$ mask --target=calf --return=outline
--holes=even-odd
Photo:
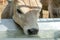
[[[15,0],[14,3],[14,10],[13,19],[16,23],[20,25],[26,35],[34,35],[38,33],[39,29],[37,22],[37,20],[38,16],[37,16],[40,12],[42,8],[42,3],[41,5],[40,0]]]

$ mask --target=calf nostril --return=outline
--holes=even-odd
[[[29,35],[33,35],[38,33],[38,29],[28,29],[28,33]]]

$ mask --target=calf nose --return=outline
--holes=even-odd
[[[38,29],[33,29],[35,28],[31,29],[28,29],[28,34],[30,35],[34,35],[38,33]]]

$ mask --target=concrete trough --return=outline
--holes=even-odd
[[[59,40],[60,38],[60,24],[59,26],[60,22],[56,22],[59,20],[56,21],[56,19],[52,20],[54,19],[49,20],[51,19],[46,19],[48,20],[44,19],[45,20],[41,19],[41,21],[39,18],[37,22],[39,26],[40,31],[39,29],[39,34],[35,36],[28,36],[23,33],[22,30],[17,28],[17,26],[12,19],[0,19],[0,38],[1,40],[4,39],[8,40],[10,38],[12,40],[18,40],[16,39],[21,40],[19,39],[24,40],[23,38],[28,39],[30,38],[31,40],[35,39],[36,40],[35,38],[39,39],[38,40],[42,39],[40,40],[49,40],[47,39],[52,40],[58,39]],[[54,21],[55,21],[55,22],[54,23]]]

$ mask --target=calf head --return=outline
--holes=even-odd
[[[15,22],[20,25],[26,35],[34,35],[38,33],[39,30],[39,28],[37,23],[37,18],[39,17],[37,16],[40,12],[42,8],[42,6],[39,0],[36,0],[36,2],[35,2],[35,0],[31,0],[29,1],[29,0],[24,0],[24,1],[23,0],[17,0],[15,5],[14,5],[14,15],[13,15],[13,19]],[[31,3],[29,4],[29,2]],[[37,2],[37,3],[36,3]]]

